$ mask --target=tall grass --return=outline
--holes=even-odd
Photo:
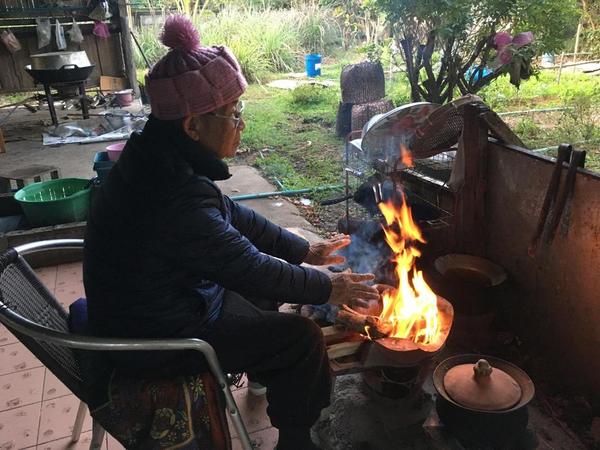
[[[203,46],[226,45],[234,52],[247,79],[253,82],[258,81],[267,72],[278,72],[296,70],[302,67],[304,54],[311,52],[325,53],[341,42],[341,30],[330,9],[310,5],[295,8],[274,10],[242,9],[230,6],[215,14],[209,13],[196,21],[201,34]],[[168,50],[158,41],[159,27],[147,27],[137,30],[137,36],[144,53],[152,65]],[[140,52],[136,48],[136,64],[140,67],[145,67],[145,63]]]

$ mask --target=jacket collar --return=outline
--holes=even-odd
[[[227,179],[231,177],[227,164],[208,150],[203,148],[186,134],[180,127],[168,122],[159,120],[151,115],[142,132],[132,134],[119,160],[120,169],[126,179],[128,178],[133,182],[139,182],[138,178],[143,177],[161,184],[172,182],[176,184],[193,174],[207,177],[214,181]]]

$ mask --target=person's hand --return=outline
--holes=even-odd
[[[371,287],[376,289],[379,294],[379,298],[376,300],[368,300],[368,307],[357,306],[353,308],[358,312],[365,315],[378,316],[381,314],[383,307],[383,295],[387,292],[394,291],[397,289],[392,286],[385,284],[376,284]]]
[[[332,255],[332,253],[340,249],[349,245],[351,241],[349,236],[340,234],[326,241],[311,245],[307,255],[304,260],[305,263],[313,265],[333,265],[345,263],[345,258],[340,255]]]
[[[371,300],[379,301],[380,295],[375,287],[363,283],[366,281],[371,281],[376,277],[372,274],[358,274],[347,272],[336,273],[331,275],[332,288],[328,303],[336,305],[346,304],[351,307],[357,306],[367,308]]]
[[[383,294],[390,291],[394,291],[398,288],[386,284],[380,283],[381,284],[376,284],[372,286],[377,290],[381,297],[383,297]]]

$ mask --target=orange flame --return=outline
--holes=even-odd
[[[401,160],[404,166],[409,167],[413,167],[414,165],[413,160],[412,153],[404,144],[400,144],[400,148]]]
[[[395,272],[398,278],[398,289],[383,294],[383,309],[379,317],[384,321],[392,324],[393,330],[391,337],[409,339],[419,344],[430,344],[435,342],[440,332],[441,325],[439,318],[437,303],[437,296],[425,282],[422,272],[416,269],[415,264],[417,258],[421,256],[421,252],[414,246],[417,242],[425,243],[422,233],[412,218],[411,212],[403,196],[401,208],[397,209],[392,202],[380,203],[379,207],[388,225],[383,227],[387,243],[394,253]],[[399,233],[392,228],[396,223]]]

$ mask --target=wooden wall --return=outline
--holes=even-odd
[[[0,44],[0,93],[7,93],[33,90],[35,86],[31,77],[25,72],[24,67],[32,62],[29,55],[33,54],[57,51],[54,26],[55,18],[59,18],[66,32],[71,27],[73,16],[77,20],[84,35],[84,41],[79,45],[71,44],[67,35],[68,51],[85,50],[92,64],[96,66],[88,82],[88,86],[98,86],[101,75],[120,77],[126,77],[126,72],[122,47],[118,9],[115,2],[111,3],[111,11],[116,11],[114,16],[108,24],[111,35],[108,39],[100,39],[92,34],[93,23],[85,16],[90,9],[85,7],[85,1],[73,0],[69,2],[69,7],[61,10],[56,8],[45,9],[39,0],[29,0],[34,2],[34,6],[27,8],[21,8],[22,3],[18,0],[0,0],[0,29],[10,28],[20,41],[22,49],[14,54],[10,54],[4,46]],[[49,45],[38,49],[37,36],[35,26],[35,17],[51,17],[52,29],[52,37]]]
[[[508,299],[519,332],[545,350],[543,355],[549,359],[566,386],[581,388],[600,397],[600,290],[600,175],[584,170],[578,172],[571,206],[569,227],[565,234],[559,229],[553,242],[540,256],[533,258],[528,255],[527,250],[535,229],[554,164],[550,159],[541,157],[521,149],[490,143],[487,149],[487,159],[485,209],[485,256],[506,268],[517,287],[517,297]],[[565,165],[562,176],[563,181],[567,170]]]

